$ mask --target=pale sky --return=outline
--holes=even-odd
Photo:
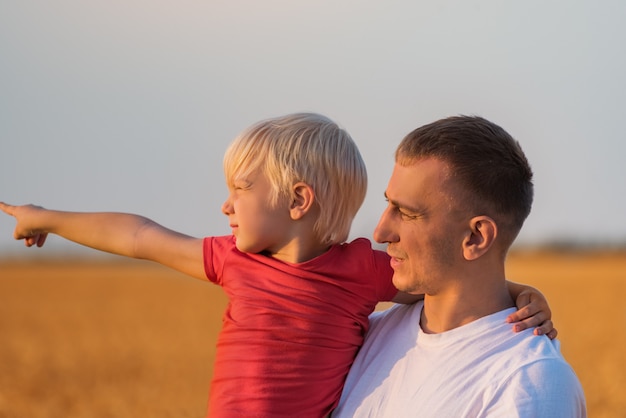
[[[520,141],[535,172],[536,197],[532,212],[518,240],[518,244],[539,244],[554,241],[626,243],[626,141],[623,125],[626,118],[626,3],[622,1],[507,0],[409,1],[276,0],[164,1],[0,0],[0,200],[14,204],[33,203],[56,209],[83,211],[119,211],[143,214],[168,227],[195,236],[229,234],[226,217],[219,211],[226,194],[221,165],[223,151],[235,135],[259,119],[300,111],[315,111],[331,117],[352,134],[367,163],[370,181],[368,196],[352,228],[352,236],[370,236],[385,205],[383,193],[393,166],[393,151],[404,135],[420,125],[455,114],[477,114],[498,123]],[[0,257],[27,253],[12,237],[13,219],[0,215]],[[74,250],[58,239],[52,239],[42,251]]]

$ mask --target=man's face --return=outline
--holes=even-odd
[[[405,166],[396,163],[385,193],[388,203],[374,232],[374,239],[381,243],[388,243],[387,253],[392,257],[391,265],[394,270],[393,283],[399,290],[411,293],[437,294],[453,276],[461,261],[463,236],[467,233],[468,219],[462,209],[461,195],[449,177],[450,167],[438,159],[428,158],[416,161]]]

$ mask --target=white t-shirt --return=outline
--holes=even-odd
[[[461,327],[439,334],[425,334],[419,326],[423,302],[412,305],[397,305],[384,312],[374,313],[371,317],[371,328],[347,378],[339,405],[332,418],[348,418],[455,417],[586,417],[586,407],[582,388],[574,372],[561,355],[558,342],[543,336],[534,336],[531,329],[515,334],[504,318],[516,310],[512,308],[479,319]]]

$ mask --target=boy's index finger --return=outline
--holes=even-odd
[[[11,210],[12,206],[7,204],[3,202],[0,202],[0,210],[10,215],[13,215],[13,211]]]

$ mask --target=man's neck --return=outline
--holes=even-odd
[[[487,289],[479,289],[473,288],[458,292],[449,291],[447,294],[425,295],[424,306],[420,321],[420,326],[425,333],[441,333],[464,325],[483,317],[511,307],[515,306],[504,281],[501,286],[493,286]]]

